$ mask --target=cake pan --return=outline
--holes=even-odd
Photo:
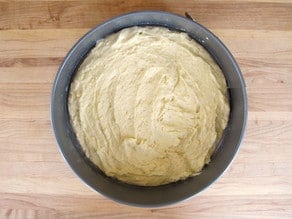
[[[109,20],[94,28],[81,38],[68,53],[60,67],[56,76],[52,91],[51,100],[51,122],[59,149],[66,161],[79,178],[94,190],[115,201],[126,204],[143,207],[158,207],[176,203],[194,196],[212,184],[223,174],[234,158],[239,148],[242,141],[246,125],[247,117],[247,98],[244,80],[240,70],[233,56],[222,42],[212,33],[207,29],[195,21],[185,17],[167,12],[157,11],[141,11],[122,15]],[[70,123],[67,105],[67,99],[71,81],[78,67],[89,52],[95,45],[98,40],[103,38],[122,29],[134,26],[159,26],[178,31],[185,32],[192,38],[201,44],[212,56],[221,68],[226,78],[229,94],[231,111],[229,121],[222,138],[211,158],[211,162],[205,166],[200,175],[192,177],[176,182],[165,185],[157,186],[138,186],[126,184],[112,178],[108,177],[86,157],[77,139]]]

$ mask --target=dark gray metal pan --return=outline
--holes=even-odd
[[[89,32],[76,43],[65,58],[58,71],[53,87],[51,101],[51,119],[52,125],[59,148],[65,159],[76,174],[89,186],[96,191],[116,201],[127,204],[144,207],[157,207],[175,203],[189,198],[202,191],[214,182],[227,168],[230,164],[238,150],[243,137],[247,119],[247,98],[244,80],[240,70],[235,60],[230,52],[218,38],[208,30],[196,22],[184,17],[178,15],[165,12],[155,11],[143,11],[123,15],[109,20],[93,29]],[[70,123],[67,106],[67,97],[71,81],[77,68],[87,54],[95,45],[96,41],[122,29],[133,26],[148,26],[146,25],[167,27],[167,28],[188,33],[190,37],[197,41],[206,48],[220,66],[225,76],[229,89],[231,111],[228,126],[225,131],[221,141],[213,155],[210,163],[205,166],[201,174],[197,176],[191,177],[185,180],[160,186],[148,187],[129,185],[108,177],[91,162],[87,159],[80,146],[72,128]]]

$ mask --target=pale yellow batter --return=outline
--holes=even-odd
[[[71,85],[68,104],[71,121],[79,141],[88,157],[107,175],[131,184],[155,186],[172,182],[200,173],[204,165],[210,161],[210,157],[227,124],[229,113],[229,106],[225,79],[220,69],[205,49],[185,34],[171,31],[165,28],[155,27],[134,27],[125,29],[98,42],[81,65]]]

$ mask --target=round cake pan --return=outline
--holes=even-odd
[[[94,190],[113,200],[126,204],[144,207],[158,207],[178,202],[189,198],[199,193],[213,183],[227,169],[237,152],[243,137],[247,119],[247,98],[244,80],[240,70],[235,60],[230,52],[218,38],[207,29],[193,20],[172,13],[157,11],[141,11],[122,15],[109,20],[94,28],[79,40],[68,53],[59,69],[53,86],[51,100],[51,122],[59,148],[64,158],[75,173],[90,187]],[[78,67],[89,52],[95,45],[97,41],[122,29],[134,26],[158,26],[167,28],[178,31],[185,32],[192,38],[201,44],[212,56],[221,68],[226,78],[229,93],[231,110],[228,125],[220,142],[211,158],[211,162],[205,166],[201,174],[181,181],[164,185],[151,187],[130,185],[108,177],[93,164],[84,154],[72,128],[70,122],[67,105],[67,101],[68,93],[71,81]]]

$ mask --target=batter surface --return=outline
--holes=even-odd
[[[171,31],[165,28],[157,27],[134,27],[124,29],[99,41],[86,58],[79,68],[71,84],[68,100],[68,106],[72,125],[77,137],[87,156],[107,175],[131,184],[155,186],[172,182],[199,174],[204,165],[208,163],[216,145],[220,139],[223,131],[227,124],[229,115],[229,103],[227,97],[227,89],[225,79],[220,69],[205,49],[185,34]]]

